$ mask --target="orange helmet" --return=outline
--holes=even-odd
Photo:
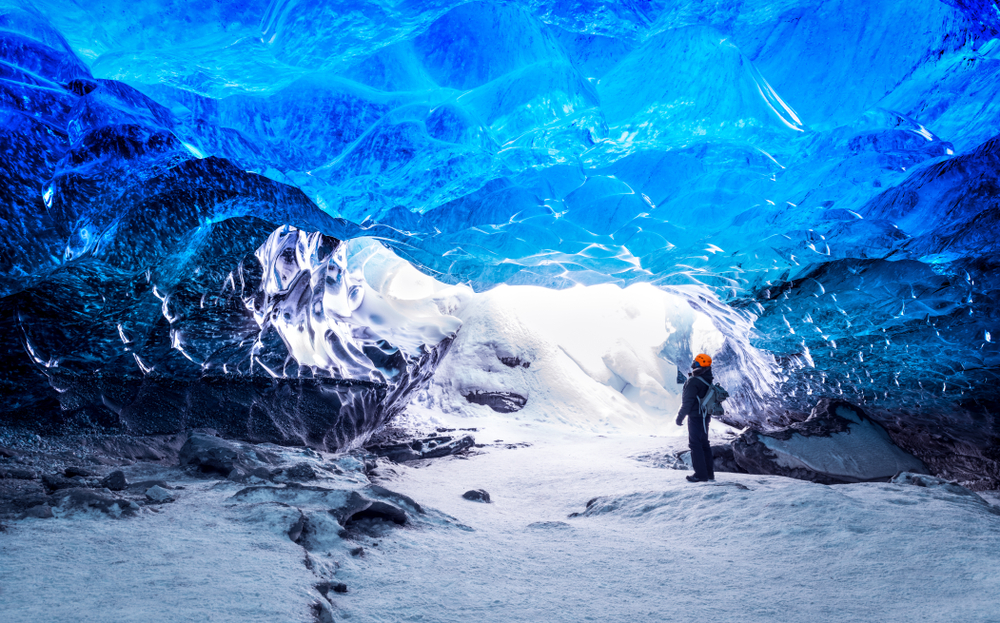
[[[702,353],[695,356],[694,360],[698,367],[710,367],[712,364],[712,360],[710,356]]]

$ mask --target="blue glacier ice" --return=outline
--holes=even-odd
[[[5,242],[0,259],[3,421],[20,426],[164,432],[185,426],[214,426],[248,438],[340,447],[392,418],[401,397],[430,373],[458,327],[447,315],[410,317],[363,280],[351,282],[351,253],[375,241],[444,284],[464,284],[481,293],[501,284],[566,288],[576,285],[650,283],[685,298],[715,320],[745,372],[735,423],[780,424],[801,416],[821,394],[862,403],[902,444],[921,449],[937,470],[1000,480],[998,297],[998,223],[1000,208],[1000,9],[990,0],[932,0],[869,3],[856,0],[637,1],[358,1],[84,2],[77,0],[3,0],[0,4],[0,219]],[[348,414],[336,425],[317,424],[325,410]]]

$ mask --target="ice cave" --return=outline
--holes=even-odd
[[[5,622],[344,621],[502,622],[573,621],[1000,621],[1000,0],[14,0],[0,0],[0,574],[0,611]],[[716,477],[701,483],[693,429],[676,419],[702,353],[727,396],[707,433]]]

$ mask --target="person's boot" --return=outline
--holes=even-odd
[[[693,483],[698,482],[705,482],[706,480],[707,479],[700,478],[694,475],[686,475],[686,480]]]

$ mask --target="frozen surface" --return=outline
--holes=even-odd
[[[164,468],[133,467],[129,477],[169,478],[177,500],[127,520],[85,515],[15,521],[0,536],[0,606],[11,623],[35,621],[306,621],[313,603],[326,603],[313,586],[321,580],[347,584],[346,594],[329,593],[334,621],[557,621],[602,620],[659,621],[692,616],[722,620],[771,621],[913,620],[994,622],[1000,605],[1000,508],[961,488],[881,483],[828,486],[784,478],[719,473],[715,484],[688,484],[682,471],[655,468],[633,457],[676,449],[682,441],[667,437],[582,435],[563,426],[518,423],[496,417],[483,420],[477,434],[487,445],[471,454],[407,465],[380,464],[378,484],[415,499],[425,512],[406,527],[373,526],[342,540],[327,510],[369,485],[355,461],[289,450],[283,459],[309,462],[318,472],[338,464],[343,475],[327,474],[304,489],[256,487],[198,480]],[[302,545],[290,541],[289,530],[303,512],[314,523]],[[492,503],[468,502],[462,493],[485,488]]]
[[[180,478],[176,473],[149,471],[148,478],[168,478],[186,489],[172,492],[177,501],[158,507],[148,507],[134,521],[113,519],[96,512],[55,519],[26,519],[0,535],[0,596],[5,622],[16,623],[38,621],[65,622],[196,621],[269,621],[297,623],[308,620],[309,572],[302,563],[302,549],[259,513],[255,517],[246,506],[233,506],[228,499],[241,487]]]
[[[874,484],[829,487],[779,478],[720,474],[716,484],[690,485],[683,480],[685,472],[641,466],[627,457],[634,452],[663,446],[663,439],[547,437],[503,431],[505,443],[531,439],[533,446],[507,450],[500,444],[468,460],[453,460],[403,470],[387,484],[438,507],[474,529],[468,533],[401,532],[381,541],[377,552],[343,569],[358,589],[338,603],[353,620],[493,621],[666,620],[690,617],[744,621],[951,620],[996,621],[1000,577],[995,573],[1000,517],[965,499],[911,486]],[[480,487],[491,493],[492,505],[474,504],[461,498],[462,491]],[[599,499],[583,517],[568,518],[595,497]]]

